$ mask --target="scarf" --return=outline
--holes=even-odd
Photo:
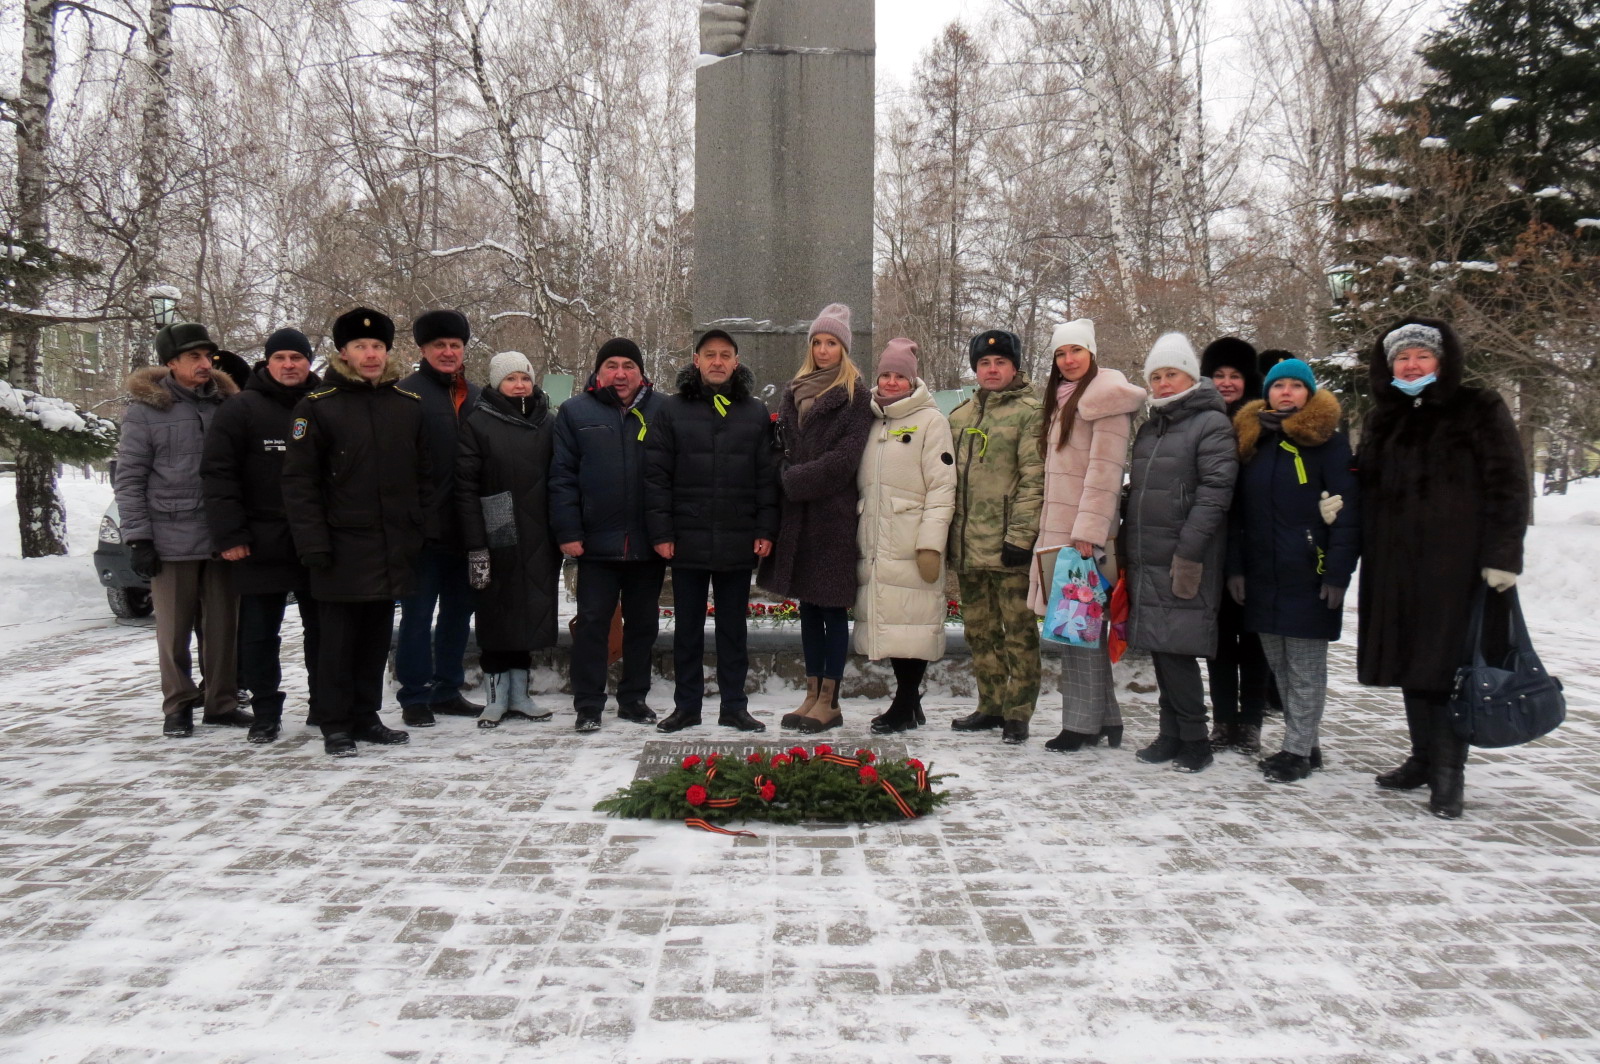
[[[1166,398],[1152,398],[1148,401],[1152,407],[1159,410],[1167,407],[1190,395],[1199,386],[1198,382],[1186,389]]]
[[[844,365],[842,361],[828,370],[818,369],[807,375],[795,378],[791,383],[790,387],[797,409],[799,420],[803,422],[816,399],[836,382]]]
[[[1277,433],[1282,434],[1284,422],[1290,417],[1299,412],[1298,410],[1280,411],[1275,411],[1264,408],[1258,412],[1258,419],[1264,431],[1271,433]]]

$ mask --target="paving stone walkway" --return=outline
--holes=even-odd
[[[1152,734],[1153,706],[1131,702],[1125,747],[1063,757],[1043,750],[1057,717],[1043,709],[1025,749],[947,730],[962,700],[930,698],[929,727],[905,737],[912,752],[945,773],[955,801],[936,817],[895,826],[755,827],[759,838],[732,840],[665,822],[615,821],[592,812],[594,802],[630,779],[647,730],[611,719],[597,736],[575,736],[565,707],[550,724],[514,722],[490,733],[450,718],[404,747],[332,763],[302,726],[268,749],[247,746],[240,732],[203,729],[186,743],[160,739],[153,641],[146,629],[98,627],[12,655],[0,673],[0,1059],[105,1064],[127,1061],[865,1061],[1591,1064],[1600,1060],[1600,644],[1580,635],[1540,639],[1548,665],[1567,680],[1573,717],[1558,735],[1527,748],[1472,756],[1466,820],[1445,824],[1425,814],[1425,793],[1380,793],[1370,779],[1402,754],[1397,696],[1354,686],[1352,649],[1338,645],[1324,742],[1329,767],[1301,785],[1271,786],[1238,754],[1193,778],[1134,762],[1132,750]],[[849,745],[883,703],[847,706],[848,727],[827,737]],[[773,724],[788,700],[758,695],[752,709]]]

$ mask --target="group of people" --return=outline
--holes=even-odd
[[[718,724],[751,733],[767,727],[747,711],[747,617],[753,584],[798,601],[806,693],[781,727],[813,734],[842,726],[840,691],[849,651],[891,663],[895,693],[869,730],[893,734],[926,723],[920,692],[928,663],[945,654],[945,570],[956,573],[978,704],[951,727],[1025,744],[1040,688],[1040,624],[1050,592],[1049,560],[1070,551],[1128,590],[1127,644],[1152,655],[1160,700],[1158,733],[1137,759],[1198,773],[1224,748],[1259,754],[1262,709],[1276,699],[1286,720],[1282,750],[1258,762],[1267,780],[1293,783],[1319,767],[1328,642],[1339,638],[1345,593],[1361,558],[1359,680],[1403,689],[1412,751],[1379,785],[1429,789],[1435,815],[1460,816],[1466,748],[1449,727],[1446,705],[1477,586],[1503,591],[1516,581],[1528,511],[1527,479],[1515,425],[1495,392],[1464,385],[1462,345],[1447,322],[1408,318],[1379,336],[1370,359],[1375,406],[1353,455],[1338,400],[1301,360],[1224,337],[1199,354],[1181,333],[1160,336],[1144,359],[1142,386],[1100,363],[1094,322],[1084,318],[1054,327],[1042,397],[1022,374],[1022,343],[1013,332],[986,330],[968,344],[977,392],[945,418],[920,374],[915,342],[890,339],[867,377],[854,361],[850,308],[833,303],[811,323],[800,367],[770,415],[730,333],[707,331],[666,395],[647,380],[639,347],[622,337],[601,344],[585,387],[555,411],[522,354],[496,354],[481,388],[462,373],[470,326],[457,311],[428,311],[412,325],[420,363],[408,376],[393,354],[394,322],[368,307],[338,317],[323,380],[313,373],[310,341],[292,328],[272,334],[240,395],[207,361],[216,348],[201,325],[168,325],[156,339],[161,365],[133,375],[114,485],[135,567],[152,577],[167,735],[191,735],[197,705],[205,723],[248,726],[251,742],[272,742],[282,726],[279,627],[291,592],[304,624],[311,713],[331,756],[409,739],[379,719],[396,601],[402,613],[394,660],[404,724],[426,728],[437,713],[473,715],[487,729],[514,715],[548,720],[528,695],[533,652],[555,645],[560,559],[577,566],[570,674],[577,731],[600,729],[610,660],[621,652],[616,717],[671,732],[699,725],[706,695],[704,614],[714,615]],[[1062,728],[1044,747],[1063,754],[1123,739],[1107,639],[1092,647],[1061,647]],[[675,610],[673,710],[660,721],[647,704],[661,590],[670,566]],[[482,707],[463,698],[463,656],[474,611],[487,697]],[[198,631],[205,683],[191,681],[190,633]],[[253,692],[254,718],[235,704],[239,685]],[[1199,660],[1210,666],[1211,728]]]

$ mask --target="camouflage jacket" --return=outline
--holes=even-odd
[[[1044,408],[1027,381],[1019,376],[1009,387],[995,392],[981,391],[950,414],[958,482],[954,514],[950,526],[948,562],[958,572],[1002,569],[1002,542],[1031,551],[1038,534],[1043,495],[1044,465],[1038,443]]]

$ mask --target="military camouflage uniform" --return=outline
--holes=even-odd
[[[1040,642],[1038,620],[1028,603],[1029,575],[1027,567],[1007,568],[1000,557],[1003,543],[1031,552],[1037,537],[1043,496],[1044,465],[1038,444],[1044,408],[1025,379],[1019,376],[1009,387],[994,392],[982,391],[952,412],[949,423],[954,437],[958,488],[948,550],[949,565],[957,572],[965,627],[979,693],[978,712],[1025,722],[1031,718],[1040,688]]]

